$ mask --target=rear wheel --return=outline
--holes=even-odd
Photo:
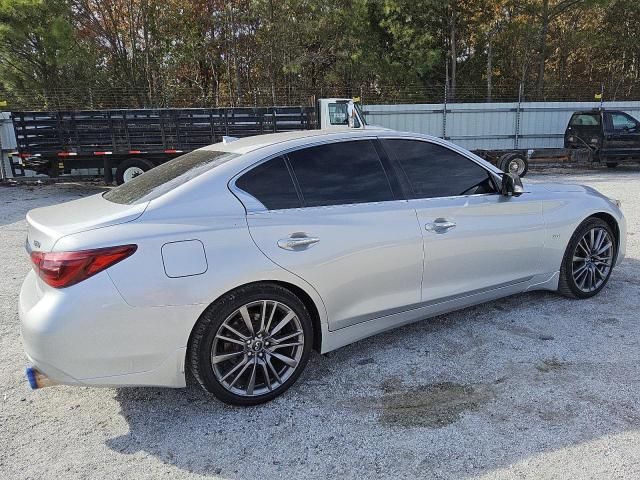
[[[129,181],[154,167],[156,165],[149,160],[141,158],[130,158],[121,162],[116,169],[116,182],[118,186]]]
[[[188,358],[193,374],[203,388],[225,403],[242,406],[255,405],[268,401],[285,392],[297,379],[307,363],[313,341],[313,329],[311,319],[305,306],[298,298],[285,288],[271,284],[259,284],[241,288],[226,295],[211,306],[201,317],[195,327],[190,341]]]
[[[568,244],[561,267],[558,291],[563,295],[574,298],[589,298],[599,293],[608,281],[614,265],[616,250],[614,234],[608,224],[599,218],[589,218],[576,229]]]

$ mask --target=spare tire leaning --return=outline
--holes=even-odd
[[[117,168],[115,177],[117,186],[129,181],[154,167],[156,165],[149,160],[141,158],[129,158],[120,163]]]
[[[516,152],[511,152],[513,153],[508,153],[501,156],[498,162],[498,168],[507,173],[512,173],[516,174],[520,177],[524,177],[528,171],[528,160],[524,154]]]

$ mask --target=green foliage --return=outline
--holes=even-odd
[[[505,89],[517,93],[517,85],[523,81],[527,94],[548,99],[550,90],[571,93],[577,82],[604,83],[609,92],[631,95],[640,74],[640,2],[631,0],[162,0],[0,0],[0,85],[11,100],[17,104],[108,106],[280,104],[309,102],[312,95],[359,95],[362,90],[380,100],[419,100],[440,99],[446,82],[452,100],[495,98]]]

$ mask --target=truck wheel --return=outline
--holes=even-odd
[[[618,166],[618,162],[606,162],[606,166],[609,168],[616,168]]]
[[[506,154],[501,157],[498,166],[501,170],[507,173],[515,173],[520,177],[524,177],[528,171],[528,160],[523,154],[519,153],[509,153],[511,154]]]
[[[121,162],[118,166],[116,172],[116,182],[118,186],[129,181],[154,167],[154,163],[146,159],[138,158],[130,158]]]

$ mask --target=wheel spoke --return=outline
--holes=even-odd
[[[586,257],[588,257],[590,254],[590,250],[586,241],[586,238],[582,238],[578,244],[578,245],[583,251],[584,252]]]
[[[267,388],[271,391],[272,389],[271,381],[266,363],[262,361],[261,365],[263,372],[264,377]]]
[[[223,382],[230,376],[239,369],[246,365],[248,363],[248,359],[245,359],[245,360],[241,362],[236,365],[231,369],[222,377],[221,377],[220,381]]]
[[[595,255],[601,255],[612,247],[612,243],[610,241],[606,241],[608,242],[603,246],[600,249],[596,250]]]
[[[249,366],[252,363],[248,361],[244,364],[244,365],[242,369],[240,371],[229,384],[229,388],[232,388],[235,383],[236,383],[246,370]]]
[[[227,354],[218,355],[216,356],[212,356],[211,360],[213,365],[220,363],[244,354],[244,351],[238,351],[240,352],[235,352]]]
[[[268,349],[273,352],[274,350],[282,348],[298,346],[302,346],[303,344],[303,342],[297,342],[293,343],[279,344],[273,346]]]
[[[271,312],[268,320],[264,330],[267,332],[269,331],[270,326],[275,314],[276,310],[277,310],[278,302],[274,302],[272,311]]]
[[[269,358],[267,358],[266,361],[267,364],[274,375],[279,384],[283,383],[281,378],[276,370],[273,366]]]
[[[271,338],[272,341],[276,343],[280,343],[291,338],[301,335],[303,332],[301,331],[297,331],[295,332],[280,338]]]
[[[238,344],[244,346],[245,344],[245,342],[243,341],[224,336],[220,334],[219,334],[215,336],[217,337],[215,338],[228,342]]]
[[[248,310],[246,305],[240,308],[239,311],[240,314],[252,337],[254,334],[254,330],[249,314]]]
[[[259,331],[262,332],[264,331],[265,325],[266,316],[267,302],[266,300],[263,300],[262,303],[261,315],[260,320],[260,327]]]
[[[269,335],[272,336],[276,334],[278,332],[288,323],[294,318],[296,317],[294,312],[293,311],[289,311],[281,321],[274,327],[272,331],[269,332]]]
[[[294,368],[298,365],[296,360],[278,353],[272,352],[270,352],[270,355],[284,363],[290,367]]]
[[[585,262],[583,265],[578,268],[574,270],[574,278],[576,278],[582,274],[588,267],[587,263]]]
[[[230,331],[240,338],[245,341],[249,338],[248,337],[242,334],[226,323],[222,325],[224,326],[223,327]]]
[[[246,391],[247,395],[253,395],[254,390],[255,386],[256,377],[257,365],[257,358],[254,357],[253,365],[249,380],[249,382]]]

